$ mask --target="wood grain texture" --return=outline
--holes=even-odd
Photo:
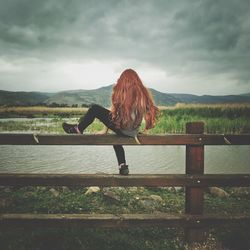
[[[147,226],[172,227],[190,227],[199,229],[201,227],[219,225],[227,223],[250,223],[250,214],[228,216],[224,215],[197,215],[175,214],[160,213],[156,214],[31,214],[25,213],[27,214],[0,214],[0,227],[12,226],[17,227],[29,226],[33,227],[38,226],[43,226],[47,227],[52,226],[58,226],[62,227],[69,226],[80,226],[89,228],[91,227],[114,228],[143,227]]]
[[[191,187],[199,187],[222,186],[238,186],[245,187],[250,186],[250,174],[204,174],[206,175],[199,174],[195,175],[187,174],[136,174],[125,176],[114,174],[115,175],[109,174],[48,174],[10,173],[0,173],[0,186],[84,186],[82,187],[91,186],[98,186],[102,187],[109,186],[119,186],[128,187],[135,186],[139,187],[143,186],[148,187],[174,186]]]
[[[141,144],[137,143],[134,138],[110,134],[106,135],[69,135],[47,134],[24,134],[4,133],[0,133],[0,145],[111,145],[115,144],[122,145],[250,145],[250,134],[239,135],[235,135],[227,134],[229,135],[199,134],[175,134],[153,135],[139,135],[138,138]]]
[[[204,174],[204,145],[186,145],[186,174],[198,175],[199,174]],[[203,215],[204,195],[204,188],[200,187],[196,187],[192,186],[193,187],[186,187],[185,192],[185,213],[191,215]],[[205,237],[205,231],[202,229],[199,230],[192,226],[185,229],[185,237],[187,242],[191,244],[194,242],[202,242]],[[193,134],[197,133],[202,134],[204,133],[204,122],[193,122],[186,124],[186,133]]]

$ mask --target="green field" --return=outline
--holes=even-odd
[[[119,197],[119,201],[111,201],[104,196],[104,188],[97,193],[85,194],[88,188],[47,187],[3,188],[0,189],[0,195],[2,202],[0,206],[0,213],[43,213],[47,214],[60,213],[89,213],[93,214],[106,213],[120,214],[141,213],[184,213],[185,193],[183,189],[163,188],[157,188],[131,187],[123,188],[119,187],[105,188],[114,193]],[[0,234],[0,241],[5,249],[43,249],[44,245],[38,239],[46,240],[47,249],[122,249],[149,250],[153,249],[188,250],[194,250],[185,246],[184,237],[184,231],[181,229],[173,229],[153,227],[147,228],[115,229],[88,229],[70,228],[66,229],[52,228],[36,228],[23,230],[22,228],[11,229],[5,228]],[[227,197],[216,197],[207,192],[205,194],[204,213],[225,214],[229,216],[236,213],[249,213],[250,209],[249,197],[250,193],[246,192],[238,193],[238,189],[230,188],[226,188],[228,195]],[[207,249],[216,250],[235,249],[242,249],[237,247],[243,240],[245,244],[249,244],[249,225],[241,225],[241,229],[237,226],[231,227],[226,227],[222,225],[210,229],[208,240],[202,248],[195,248],[196,250]],[[161,197],[161,200],[151,200],[151,195]]]
[[[193,105],[188,105],[178,104],[173,107],[161,107],[161,113],[154,129],[149,130],[149,134],[181,133],[185,133],[185,125],[187,122],[198,121],[203,121],[205,124],[205,133],[232,133],[237,134],[250,133],[250,104],[212,105],[203,105],[199,104]],[[21,120],[9,121],[0,121],[0,132],[26,131],[31,132],[33,131],[43,133],[63,133],[61,126],[62,122],[67,121],[67,122],[76,123],[82,115],[86,112],[86,108],[59,108],[37,107],[18,107],[6,108],[2,107],[0,110],[0,117],[5,118],[12,117],[27,117],[31,119],[23,121]],[[85,131],[88,133],[93,133],[99,130],[104,126],[96,119],[95,122]],[[141,128],[143,130],[145,124],[143,121]],[[40,118],[39,120],[33,119],[31,118]]]

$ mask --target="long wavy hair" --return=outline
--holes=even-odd
[[[126,69],[121,75],[117,82],[113,87],[112,98],[112,104],[111,109],[112,119],[117,129],[118,128],[124,129],[131,128],[135,128],[139,126],[144,117],[146,124],[146,130],[154,127],[156,122],[157,116],[159,113],[159,109],[155,105],[152,96],[150,92],[143,84],[137,73],[131,69]]]

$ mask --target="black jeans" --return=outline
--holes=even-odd
[[[104,125],[119,135],[124,136],[120,130],[116,128],[111,118],[111,112],[107,109],[99,105],[95,104],[93,104],[88,110],[86,114],[82,117],[81,117],[79,122],[78,127],[81,133],[93,122],[95,118],[99,119]],[[113,145],[118,162],[119,166],[122,162],[126,164],[125,156],[125,152],[124,149],[122,145]]]

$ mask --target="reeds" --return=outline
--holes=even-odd
[[[185,126],[187,122],[202,121],[205,123],[205,133],[236,133],[234,134],[250,133],[250,104],[180,104],[179,103],[175,106],[171,107],[160,107],[161,113],[156,125],[153,129],[149,130],[149,134],[181,133],[185,133]],[[50,117],[53,119],[36,121],[31,119],[27,121],[0,121],[0,132],[13,131],[31,131],[55,133],[63,133],[61,126],[62,121],[75,122],[87,111],[87,108],[61,108],[39,107],[0,107],[0,117]],[[103,127],[102,123],[97,119],[86,131],[92,133],[99,130]],[[142,122],[142,131],[145,126],[145,121]]]
[[[157,134],[158,133],[185,133],[185,124],[188,122],[201,121],[205,123],[205,133],[237,133],[235,134],[250,133],[250,104],[181,104],[179,103],[173,107],[166,108],[161,110],[161,115],[155,128],[151,130],[151,133]]]
[[[6,107],[2,106],[1,108],[0,106],[0,117],[40,117],[55,116],[59,116],[63,117],[75,115],[80,115],[84,114],[87,110],[87,108],[83,108],[63,107],[48,107],[42,106],[22,107]]]

